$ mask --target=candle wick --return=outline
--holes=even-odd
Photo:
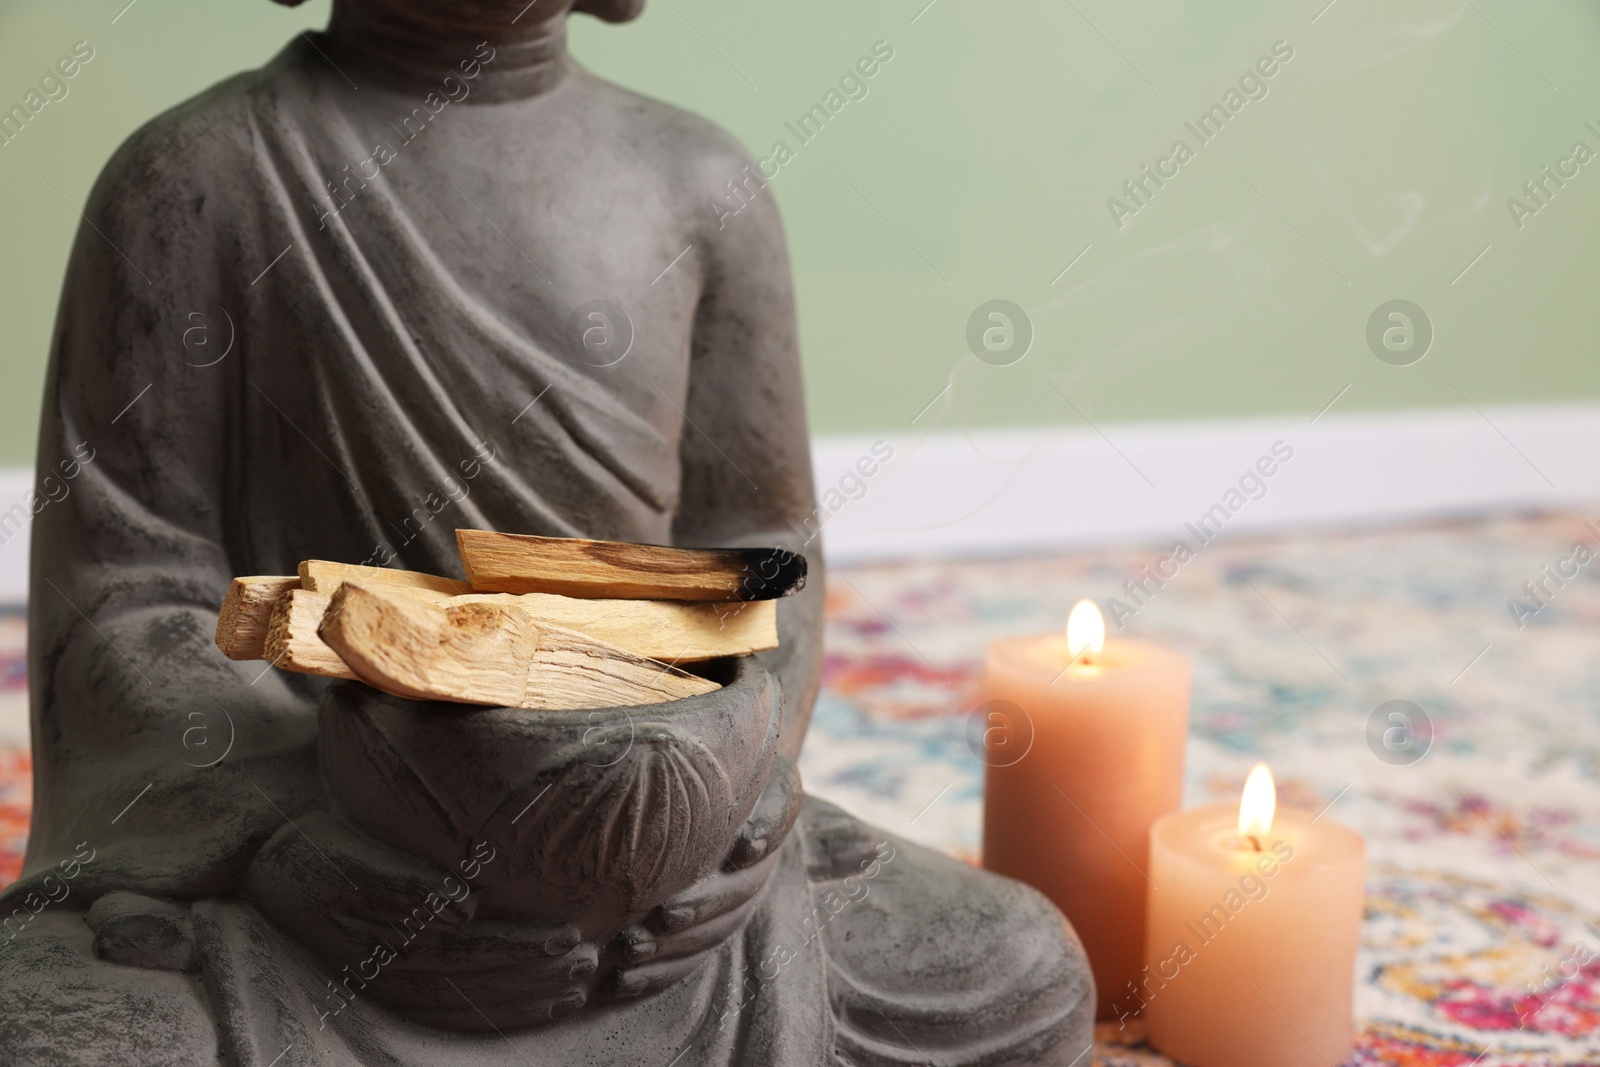
[[[1255,851],[1259,852],[1263,851],[1258,836],[1251,834],[1246,836]]]

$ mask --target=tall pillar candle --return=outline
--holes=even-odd
[[[1097,984],[1097,1018],[1113,1018],[1130,995],[1144,961],[1149,829],[1155,818],[1180,806],[1192,670],[1188,657],[1151,642],[1104,634],[1104,623],[1091,601],[1074,608],[1067,632],[998,640],[988,650],[984,741],[986,761],[983,866],[1038,888],[1063,911],[1084,943]]]
[[[1253,772],[1240,807],[1217,805],[1166,815],[1153,826],[1150,840],[1152,892],[1140,997],[1149,1042],[1170,1057],[1196,1067],[1325,1067],[1345,1061],[1354,1044],[1353,991],[1364,899],[1365,847],[1360,834],[1306,812],[1276,811],[1270,774],[1263,764]]]

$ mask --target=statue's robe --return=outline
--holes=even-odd
[[[531,1063],[644,1064],[772,1064],[1071,1063],[1082,1050],[1093,1001],[1079,949],[1057,913],[1030,891],[864,828],[835,809],[809,801],[751,918],[693,977],[663,994],[510,1034],[463,1035],[415,1026],[366,998],[325,1019],[327,970],[239,894],[252,856],[284,821],[324,804],[312,753],[323,681],[223,659],[211,641],[219,600],[234,574],[292,574],[301,559],[322,558],[460,575],[452,531],[462,526],[670,543],[681,489],[680,453],[692,388],[689,350],[709,254],[694,228],[718,222],[662,209],[706,199],[681,190],[743,158],[700,121],[577,74],[548,107],[570,113],[558,123],[515,102],[483,106],[363,84],[358,92],[310,41],[297,41],[265,69],[236,77],[152,122],[121,148],[98,182],[71,258],[47,383],[38,469],[68,489],[36,516],[30,613],[36,809],[22,889],[89,848],[62,901],[45,904],[0,951],[0,1055],[8,1063],[398,1064],[519,1062],[508,1041]],[[200,959],[196,971],[138,969],[95,959],[82,908],[117,889],[189,902]],[[600,368],[575,357],[564,327],[569,309],[598,297],[628,308],[637,337],[623,364]],[[865,894],[808,939],[803,931],[856,866],[863,841],[893,849]],[[533,159],[526,170],[473,148],[515,142]],[[704,145],[705,166],[682,165],[684,143]],[[732,393],[769,387],[756,370],[751,381],[718,384]],[[575,199],[556,176],[592,187]],[[588,139],[540,140],[577,127]]]

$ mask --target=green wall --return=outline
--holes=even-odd
[[[772,184],[786,215],[797,273],[812,425],[820,432],[902,429],[952,382],[918,428],[1316,412],[1348,385],[1337,410],[1582,399],[1600,395],[1595,267],[1600,261],[1600,158],[1584,167],[1519,227],[1506,201],[1581,139],[1600,152],[1600,75],[1600,8],[1590,0],[1270,0],[999,0],[805,0],[652,0],[643,20],[621,28],[574,20],[574,50],[601,74],[713,117],[763,157],[782,139],[796,152]],[[0,100],[9,108],[75,41],[89,40],[97,56],[0,156],[0,465],[31,459],[42,370],[76,211],[108,153],[141,121],[230,73],[266,60],[293,31],[326,20],[327,0],[291,11],[257,0],[10,0],[0,12]],[[1404,368],[1379,362],[1364,340],[1369,315],[1394,297],[1419,303],[1437,331],[1427,358]],[[1024,360],[998,367],[969,356],[966,325],[976,306],[999,297],[1027,309],[1036,335]],[[880,40],[895,49],[865,98],[848,103],[809,145],[786,129]],[[1295,53],[1208,144],[1186,129],[1280,40]],[[1182,137],[1195,152],[1119,229],[1106,202]]]

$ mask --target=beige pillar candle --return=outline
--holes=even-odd
[[[1252,773],[1239,809],[1225,804],[1174,813],[1157,820],[1150,837],[1151,896],[1145,970],[1138,985],[1149,1042],[1169,1057],[1197,1067],[1322,1067],[1343,1062],[1354,1046],[1353,991],[1364,896],[1365,848],[1360,834],[1307,812],[1275,811],[1271,773],[1261,764]]]
[[[1114,1018],[1143,965],[1149,829],[1154,819],[1180,805],[1192,666],[1186,656],[1150,642],[1120,636],[1106,637],[1098,608],[1084,600],[1073,611],[1067,632],[999,640],[989,647],[987,669],[989,730],[985,733],[986,764],[983,866],[1038,888],[1063,911],[1084,943],[1098,987],[1097,1017]]]

